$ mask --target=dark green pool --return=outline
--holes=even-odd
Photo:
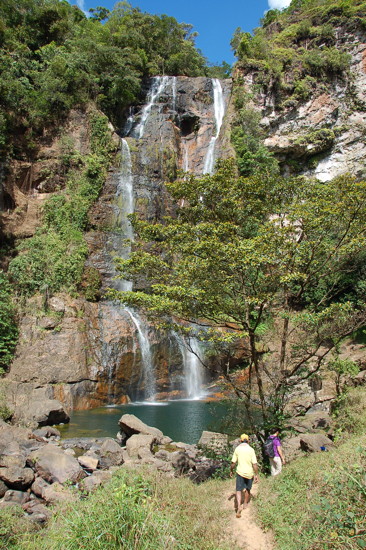
[[[174,401],[157,404],[140,403],[113,407],[104,407],[95,409],[73,412],[70,423],[60,427],[63,438],[84,437],[115,437],[118,431],[118,421],[123,414],[133,414],[149,425],[159,428],[165,435],[169,436],[175,441],[180,441],[188,443],[197,443],[203,430],[209,430],[213,431],[220,430],[220,422],[226,413],[226,405],[218,403],[206,402],[198,401]]]

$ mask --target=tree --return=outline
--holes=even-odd
[[[290,387],[318,372],[332,349],[366,321],[364,283],[354,281],[353,290],[349,289],[349,277],[358,271],[358,258],[365,249],[366,184],[347,177],[324,183],[289,180],[268,176],[237,177],[235,163],[231,160],[219,162],[216,174],[199,178],[192,176],[166,184],[177,204],[177,213],[160,223],[149,223],[134,217],[133,222],[138,238],[135,251],[129,260],[119,260],[118,265],[124,277],[145,282],[145,289],[137,292],[111,293],[125,303],[138,305],[154,318],[164,318],[168,325],[170,316],[202,327],[201,336],[212,342],[224,375],[238,394],[244,398],[249,408],[258,396],[265,418],[272,407],[282,413]],[[233,352],[241,347],[247,382],[238,386],[231,367]]]

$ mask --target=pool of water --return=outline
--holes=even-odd
[[[227,408],[225,404],[213,402],[183,400],[160,403],[139,403],[110,407],[103,407],[89,410],[77,411],[72,412],[70,423],[59,427],[63,438],[84,437],[115,437],[119,430],[118,421],[123,414],[133,414],[150,426],[158,427],[166,435],[177,441],[194,444],[198,442],[203,430],[219,431],[221,421],[225,415]]]

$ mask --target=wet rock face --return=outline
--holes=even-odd
[[[48,311],[44,312],[37,298],[31,299],[20,326],[21,337],[15,359],[8,377],[10,406],[16,404],[15,419],[40,425],[55,422],[66,422],[67,410],[90,408],[109,403],[119,404],[146,397],[150,380],[144,374],[144,359],[137,326],[123,307],[109,302],[105,297],[97,304],[60,295],[50,298]],[[166,77],[165,83],[153,105],[136,107],[134,121],[126,139],[129,146],[134,209],[143,219],[158,220],[175,210],[163,182],[176,177],[178,169],[182,168],[201,175],[211,139],[217,133],[215,111],[213,81],[207,78]],[[121,217],[126,217],[125,206],[126,197],[121,190],[121,166],[116,166],[111,171],[100,198],[90,214],[90,224],[97,229],[86,236],[90,251],[87,267],[95,269],[100,273],[103,294],[109,286],[120,288],[114,279],[117,273],[114,264],[114,257],[126,255],[126,225],[121,224]],[[184,362],[180,343],[174,336],[160,334],[142,318],[145,334],[149,341],[151,361],[154,365],[155,393],[162,399],[168,395],[183,396]],[[88,145],[84,119],[76,119],[70,121],[70,132],[77,147],[82,153]],[[231,151],[224,122],[215,144],[215,156],[231,156]],[[231,81],[221,81],[225,105],[229,104]],[[52,143],[47,154],[57,160],[57,143]],[[58,411],[55,400],[63,404],[65,411]],[[40,183],[32,190],[47,190]],[[47,403],[47,414],[41,408]],[[141,122],[144,118],[145,122],[141,133]]]

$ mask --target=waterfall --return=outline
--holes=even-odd
[[[172,80],[172,109],[175,113],[176,109],[176,92],[177,78],[174,76]]]
[[[211,139],[206,156],[203,172],[205,174],[212,174],[214,169],[215,161],[215,145],[221,129],[223,119],[225,112],[225,103],[222,89],[220,81],[217,79],[212,79],[213,92],[214,98],[214,110],[216,133]]]
[[[140,121],[136,129],[136,133],[138,138],[142,138],[144,133],[146,122],[154,105],[164,90],[170,78],[166,76],[158,76],[153,78],[153,82],[150,91],[148,95],[148,102],[143,108]]]
[[[178,343],[182,356],[184,366],[185,382],[185,388],[186,394],[189,399],[197,400],[202,398],[203,396],[202,386],[204,381],[203,378],[202,365],[200,359],[202,352],[199,341],[195,338],[189,338],[189,348],[185,341],[178,335],[174,333]]]
[[[188,172],[189,170],[189,165],[188,148],[188,144],[186,140],[182,140],[183,154],[183,165],[182,167],[184,172]]]
[[[155,375],[150,344],[146,327],[137,313],[132,311],[130,308],[126,308],[126,311],[129,315],[137,331],[137,335],[140,347],[142,365],[143,369],[141,381],[144,385],[144,400],[150,400],[154,397],[156,390]]]
[[[117,209],[116,224],[120,231],[119,233],[113,235],[113,248],[118,255],[124,259],[129,257],[131,250],[131,243],[134,238],[132,225],[128,219],[129,215],[134,213],[133,181],[131,156],[129,147],[126,139],[121,139],[121,162],[120,171],[116,193],[116,197]],[[114,281],[113,285],[117,290],[128,291],[132,290],[132,282],[118,279]]]

